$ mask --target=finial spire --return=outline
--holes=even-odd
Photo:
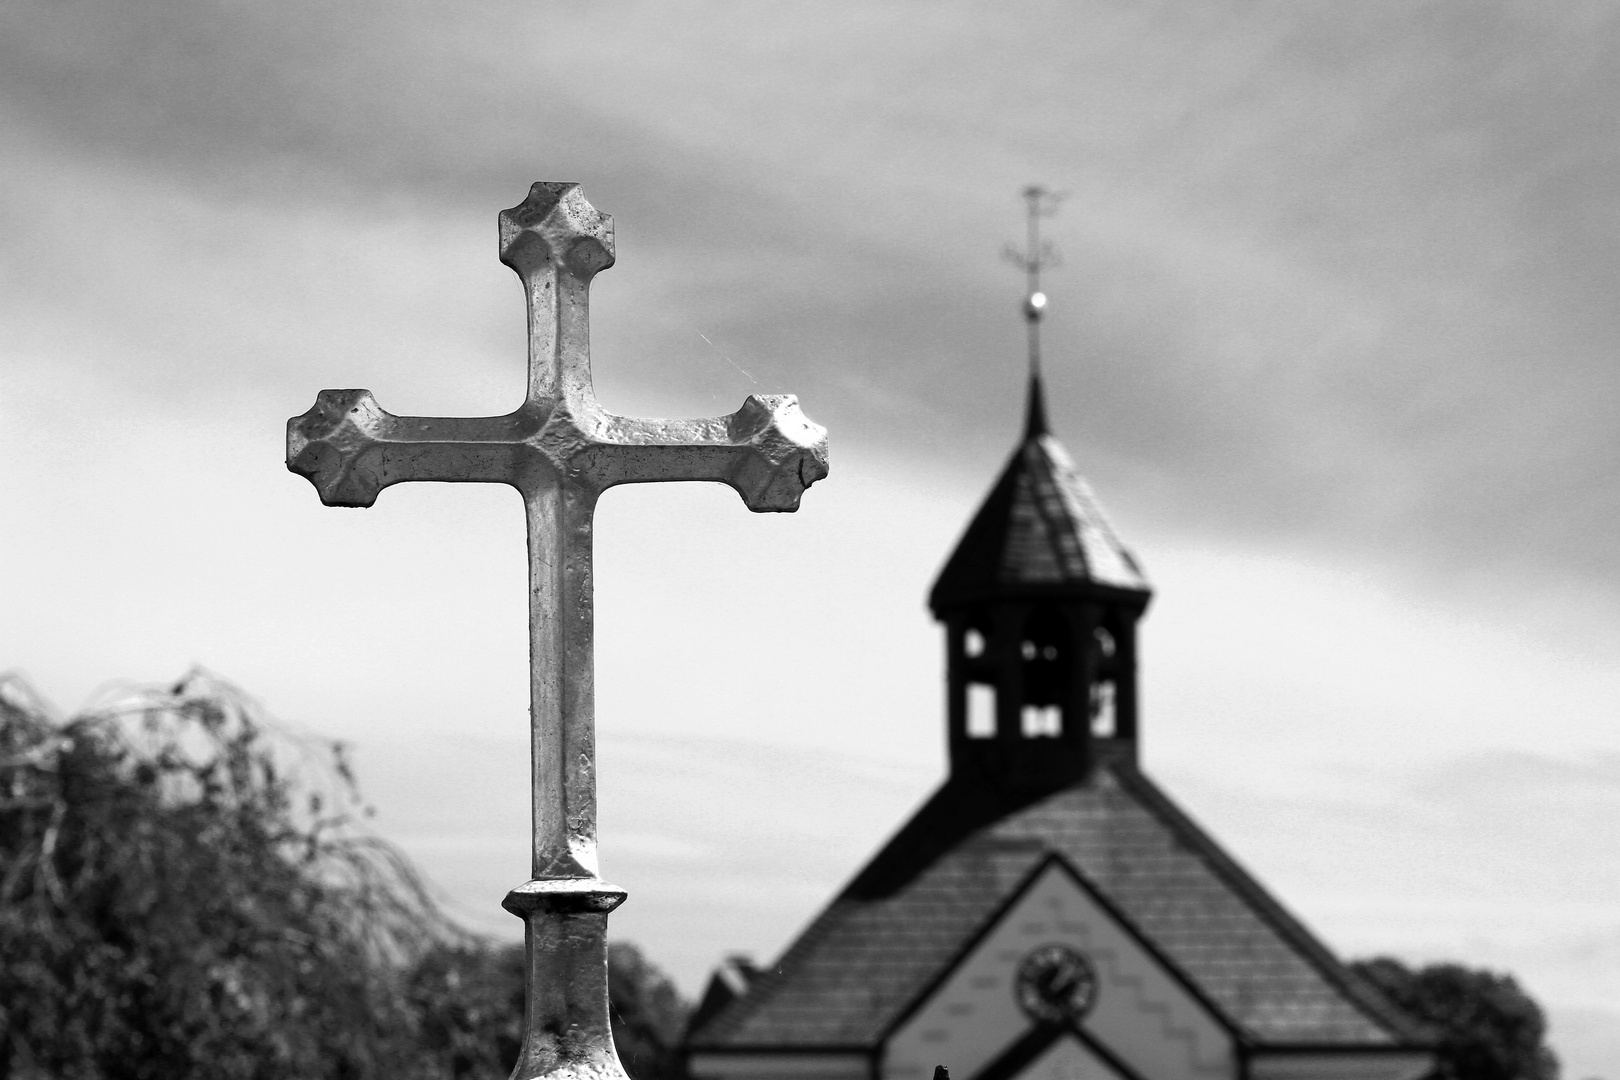
[[[1039,372],[1032,367],[1029,382],[1024,438],[1025,442],[1046,435],[1048,430],[1044,401],[1043,388]]]
[[[1042,269],[1059,264],[1058,254],[1051,244],[1040,239],[1039,219],[1054,215],[1063,195],[1032,184],[1021,192],[1027,204],[1027,246],[1021,251],[1010,246],[1005,251],[1005,257],[1026,273],[1027,291],[1023,308],[1028,332],[1029,394],[1027,409],[1025,439],[1034,438],[1048,433],[1040,374],[1040,323],[1047,305],[1047,297],[1041,289],[1040,278]]]

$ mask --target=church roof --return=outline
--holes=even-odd
[[[1011,810],[994,800],[1017,798],[948,782],[749,991],[691,1034],[692,1049],[872,1048],[879,1043],[1040,864],[1055,855],[1064,859],[1231,1027],[1256,1043],[1397,1046],[1415,1035],[1406,1022],[1353,976],[1134,765],[1103,761],[1088,779]]]
[[[945,566],[932,591],[929,604],[934,611],[1012,592],[1101,587],[1145,594],[1151,590],[1139,565],[1118,537],[1088,484],[1079,476],[1065,449],[1047,430],[1039,376],[1031,376],[1028,418],[1022,441]]]

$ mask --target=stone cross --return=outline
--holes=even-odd
[[[594,274],[614,264],[612,219],[591,207],[575,183],[534,183],[525,202],[499,215],[501,261],[518,272],[527,293],[530,373],[526,401],[510,415],[478,418],[401,417],[386,413],[366,390],[322,390],[312,410],[287,422],[287,468],[310,479],[326,505],[370,507],[383,487],[406,481],[496,482],[517,487],[526,505],[530,575],[533,879],[509,893],[502,906],[526,922],[527,961],[524,1038],[513,1080],[547,1077],[623,1077],[610,1035],[606,979],[606,918],[626,894],[599,879],[596,848],[592,547],[593,511],[600,492],[617,484],[680,480],[718,481],[734,487],[753,511],[794,511],[805,488],[828,473],[826,431],[803,416],[793,395],[754,395],[730,416],[683,420],[631,419],[604,412],[593,395],[588,348],[588,289]]]

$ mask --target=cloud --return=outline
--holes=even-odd
[[[574,172],[620,221],[625,330],[608,343],[676,362],[632,365],[634,380],[669,399],[712,362],[701,333],[795,388],[850,439],[940,456],[947,467],[976,476],[1008,440],[1017,392],[1016,286],[993,257],[1017,226],[1013,190],[1035,177],[1073,192],[1054,228],[1069,265],[1054,278],[1049,350],[1058,423],[1123,510],[1180,528],[1291,541],[1478,585],[1480,574],[1601,582],[1613,604],[1616,434],[1609,415],[1617,324],[1608,298],[1620,261],[1606,180],[1618,142],[1604,121],[1617,88],[1608,56],[1620,19],[1600,4],[1530,13],[1501,5],[1216,7],[1196,19],[1037,4],[1017,13],[897,5],[809,16],[745,17],[715,6],[675,12],[635,5],[576,16],[496,4],[322,6],[15,4],[0,61],[11,121],[94,171],[136,167],[214,203],[244,202],[270,215],[350,217],[357,238],[387,215],[444,223],[514,202],[533,175]]]

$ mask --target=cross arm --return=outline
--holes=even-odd
[[[287,422],[287,468],[309,479],[326,506],[369,507],[383,488],[401,482],[422,480],[509,483],[519,487],[533,457],[529,440],[541,425],[529,408],[500,417],[438,418],[396,416],[382,409],[368,390],[324,390],[310,411]]]
[[[749,509],[758,512],[791,512],[798,508],[803,492],[829,472],[827,431],[804,416],[794,395],[751,395],[737,412],[726,416],[679,420],[645,419],[599,414],[582,453],[589,474],[600,489],[626,483],[685,480],[724,482],[739,492]]]

